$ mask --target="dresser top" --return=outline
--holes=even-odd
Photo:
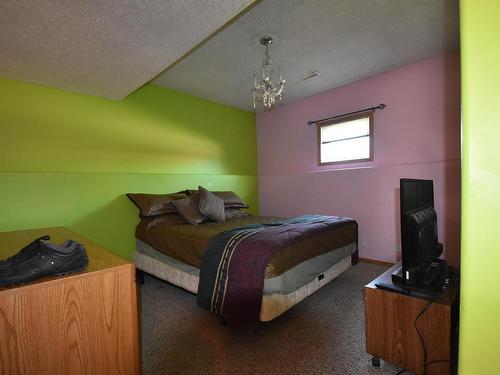
[[[43,228],[5,232],[0,232],[0,259],[5,259],[15,254],[28,244],[37,238],[47,235],[51,237],[49,242],[60,244],[69,239],[74,240],[84,245],[89,261],[87,270],[73,275],[79,275],[104,270],[123,265],[131,264],[131,262],[107,250],[93,242],[75,233],[64,227],[51,227],[49,228]],[[61,279],[61,277],[45,277],[26,285],[43,282],[51,280]],[[16,287],[8,287],[6,288],[0,288],[0,290],[10,289]]]

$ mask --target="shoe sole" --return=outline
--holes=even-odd
[[[18,282],[1,285],[0,283],[0,287],[18,286],[28,284],[32,282],[45,277],[49,277],[53,276],[58,277],[74,274],[84,271],[87,266],[87,264],[82,267],[82,268],[74,270],[64,272],[60,273],[49,274],[47,275],[36,277]]]

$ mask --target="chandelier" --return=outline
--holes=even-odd
[[[272,64],[272,60],[269,55],[268,49],[274,40],[269,36],[264,36],[260,41],[261,45],[265,46],[265,54],[262,66],[261,79],[258,80],[256,75],[254,72],[254,86],[251,90],[253,94],[253,105],[256,110],[256,103],[262,103],[266,111],[269,112],[277,100],[281,100],[286,84],[286,80],[282,78],[278,68],[278,73],[279,81],[273,83],[273,77],[274,69]]]

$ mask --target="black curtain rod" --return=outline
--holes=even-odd
[[[385,104],[381,103],[381,104],[375,107],[368,108],[356,111],[343,114],[317,120],[309,121],[307,123],[309,126],[317,123],[320,122],[331,120],[346,116],[369,111],[374,111],[378,109],[383,109],[387,106]]]

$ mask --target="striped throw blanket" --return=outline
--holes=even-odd
[[[198,305],[220,316],[229,324],[237,326],[249,325],[258,322],[260,312],[265,272],[266,267],[273,255],[280,250],[311,237],[353,221],[349,218],[330,216],[307,215],[270,224],[255,224],[230,230],[220,233],[211,239],[204,254],[200,271],[200,279],[197,300]]]

